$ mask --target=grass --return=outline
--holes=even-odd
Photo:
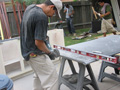
[[[83,42],[95,39],[97,38],[95,37],[102,36],[102,34],[91,34],[91,37],[87,37],[83,39],[75,40],[73,40],[71,39],[75,37],[71,36],[67,36],[69,33],[67,29],[65,32],[66,36],[65,37],[65,46],[71,45]],[[87,32],[91,29],[89,28],[85,28],[87,29],[82,29],[76,30],[77,37],[81,35],[80,34],[84,33],[82,32]]]

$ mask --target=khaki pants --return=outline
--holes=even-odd
[[[112,32],[116,32],[116,30],[113,26],[112,23],[112,19],[104,20],[105,19],[102,20],[101,29],[102,33]]]
[[[58,90],[58,76],[55,68],[54,65],[48,56],[44,54],[45,55],[38,55],[38,56],[34,58],[30,58],[30,59],[31,60],[27,61],[30,65],[34,71],[35,73],[34,77],[33,77],[34,79],[33,90]]]

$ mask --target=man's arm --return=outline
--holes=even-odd
[[[50,51],[45,44],[44,41],[40,40],[35,40],[35,43],[38,48],[39,49],[47,54],[51,53],[50,52]]]
[[[101,14],[100,16],[101,18],[106,16],[112,13],[110,11],[104,14]]]
[[[70,5],[70,8],[72,11],[73,12],[68,15],[70,16],[74,14],[74,10],[73,6]]]
[[[55,49],[52,51],[49,50],[45,44],[44,41],[40,40],[35,40],[35,43],[38,48],[39,49],[47,54],[51,60],[53,60],[58,57],[60,56],[60,54],[58,50],[56,49]]]
[[[104,17],[110,14],[111,14],[112,10],[111,11],[111,6],[109,5],[107,6],[106,7],[106,13],[105,14],[101,14],[100,18],[101,17]]]
[[[65,6],[64,8],[64,13],[66,13],[67,12],[67,8]]]
[[[74,14],[74,10],[71,11],[73,12],[68,15],[70,16]]]

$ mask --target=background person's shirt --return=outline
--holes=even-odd
[[[71,14],[74,9],[73,9],[72,5],[69,5],[69,8],[64,7],[64,10],[67,10],[66,14],[66,18],[70,18],[69,14]],[[73,15],[70,16],[73,17]]]
[[[112,16],[112,9],[110,5],[107,5],[105,8],[105,13],[110,12],[111,12],[110,14],[102,18],[107,19],[112,19],[113,17]],[[102,7],[101,6],[99,11],[101,11]],[[101,13],[102,15],[102,12]]]

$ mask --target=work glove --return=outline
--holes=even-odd
[[[51,60],[55,60],[54,59],[60,56],[60,53],[58,49],[53,49],[53,51],[52,51],[48,54],[47,54]]]

